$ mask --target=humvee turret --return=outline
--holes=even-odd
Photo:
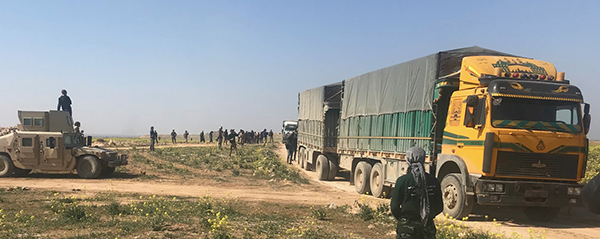
[[[18,111],[20,123],[17,131],[0,136],[0,177],[8,177],[14,175],[27,175],[31,170],[72,172],[76,170],[78,175],[83,178],[95,178],[112,174],[117,166],[127,165],[127,154],[119,155],[114,151],[91,145],[91,136],[85,138],[82,132],[76,132],[72,119],[68,113],[63,111]]]

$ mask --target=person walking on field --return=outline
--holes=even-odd
[[[287,139],[288,139],[285,144],[288,153],[287,158],[287,162],[288,164],[292,164],[293,161],[295,161],[295,153],[297,145],[297,134],[294,130],[294,132],[288,134]]]
[[[237,154],[237,150],[236,139],[237,133],[233,130],[235,129],[231,129],[230,132],[227,137],[230,144],[230,153],[229,155],[230,157],[234,149],[236,152],[236,156]]]
[[[153,126],[151,126],[150,131],[150,136],[151,142],[150,147],[150,151],[154,151],[155,147],[155,141],[157,140],[157,136],[156,131],[155,131]]]
[[[228,135],[228,131],[226,128],[223,132],[224,142],[223,142],[226,146],[228,143],[228,138],[229,140]]]
[[[393,215],[398,221],[396,230],[398,239],[411,238],[418,238],[435,239],[436,229],[433,219],[437,215],[443,211],[443,203],[440,183],[434,176],[425,172],[424,165],[426,154],[422,148],[418,147],[412,147],[406,151],[406,158],[409,165],[406,174],[398,178],[392,193],[391,204],[391,211]]]
[[[69,112],[69,114],[72,118],[72,108],[71,106],[72,102],[69,96],[67,96],[67,92],[64,88],[61,92],[63,94],[58,98],[58,102],[57,111],[59,111],[61,110]]]
[[[186,129],[183,135],[185,140],[185,143],[188,143],[188,138],[189,134],[187,130]]]
[[[224,133],[223,135],[222,127],[220,127],[218,133],[217,141],[218,145],[218,149],[221,149],[222,144],[224,137],[223,139]]]
[[[209,134],[209,143],[213,143],[213,131],[210,131]]]
[[[201,131],[200,136],[200,141],[201,143],[205,143],[205,140],[204,131]]]
[[[273,133],[272,129],[271,129],[268,134],[268,135],[270,139],[270,143],[273,143],[274,142],[273,137]]]
[[[178,143],[176,142],[176,138],[177,134],[174,129],[173,129],[171,133],[172,141],[173,145],[174,144]]]

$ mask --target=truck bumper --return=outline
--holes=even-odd
[[[127,159],[128,159],[127,155],[125,154],[121,154],[123,155],[118,156],[116,160],[114,160],[108,161],[108,167],[115,167],[123,165],[127,165],[128,163]]]
[[[475,185],[475,193],[478,204],[483,205],[510,206],[556,207],[582,207],[581,195],[576,195],[581,189],[583,185],[564,183],[540,182],[518,181],[508,181],[484,179],[478,179]],[[501,184],[502,190],[497,189]],[[490,184],[494,185],[492,188]]]

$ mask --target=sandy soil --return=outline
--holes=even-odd
[[[1,178],[0,187],[28,187],[34,189],[52,190],[66,192],[76,190],[93,193],[102,192],[114,192],[165,195],[184,197],[198,197],[207,196],[236,198],[241,200],[298,203],[322,205],[327,205],[333,203],[340,205],[347,204],[352,205],[356,202],[367,203],[374,205],[378,203],[389,203],[389,199],[378,199],[371,197],[358,195],[346,179],[348,174],[340,173],[335,181],[318,181],[315,173],[302,170],[296,163],[292,167],[298,168],[303,175],[310,180],[310,185],[299,185],[290,183],[272,187],[267,182],[261,185],[244,182],[226,182],[222,183],[197,179],[192,179],[184,182],[166,177],[162,179],[154,180],[140,181],[130,174],[116,173],[114,178],[89,180],[81,179],[74,175],[44,174],[35,174],[22,178]],[[503,233],[509,237],[514,232],[522,235],[522,238],[528,238],[532,231],[537,235],[545,235],[545,238],[557,238],[561,239],[574,238],[600,238],[600,215],[592,214],[581,208],[563,210],[555,221],[547,223],[533,222],[527,219],[519,209],[499,209],[489,208],[473,212],[468,221],[462,222],[468,226],[492,232]],[[280,147],[277,152],[284,162],[285,151],[284,147]],[[179,147],[194,146],[202,146],[195,144],[178,144]],[[497,221],[493,222],[494,217]]]

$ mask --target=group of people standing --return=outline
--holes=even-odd
[[[255,143],[266,144],[269,142],[274,142],[273,137],[273,130],[267,131],[266,129],[256,132],[252,130],[248,132],[241,129],[238,134],[234,129],[227,130],[220,127],[217,132],[211,131],[207,134],[209,143],[214,143],[213,138],[217,143],[220,150],[223,144],[230,145],[230,155],[235,149],[237,153],[237,144],[250,144]],[[150,137],[151,141],[150,150],[153,151],[155,144],[158,144],[160,138],[154,126],[151,126],[150,131]],[[174,128],[170,134],[173,145],[177,143],[177,133]],[[207,143],[206,141],[204,130],[199,133],[200,139],[200,143]],[[186,143],[188,142],[189,133],[186,129],[183,135]]]

